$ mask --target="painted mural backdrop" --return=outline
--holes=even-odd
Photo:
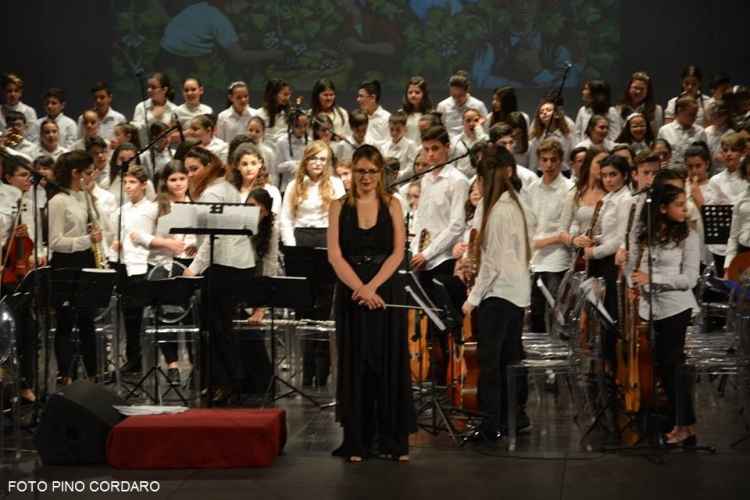
[[[138,68],[166,71],[176,82],[187,76],[197,76],[208,91],[223,91],[231,80],[245,80],[253,89],[261,89],[270,76],[285,78],[295,89],[308,90],[317,78],[328,77],[341,89],[355,89],[358,82],[368,78],[380,78],[385,90],[402,90],[406,78],[420,74],[434,86],[443,85],[456,70],[467,70],[476,88],[489,90],[501,84],[543,88],[558,84],[568,62],[572,65],[566,87],[574,87],[591,78],[615,79],[619,47],[619,0],[417,0],[401,1],[367,0],[112,0],[115,19],[113,71],[119,91],[134,91],[138,83],[131,77]]]

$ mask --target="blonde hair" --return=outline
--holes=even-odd
[[[292,214],[296,216],[300,206],[307,198],[307,186],[304,179],[307,174],[307,165],[310,160],[322,151],[327,150],[329,154],[319,181],[319,194],[322,201],[322,209],[327,212],[331,202],[334,198],[334,191],[331,179],[333,169],[332,166],[332,153],[329,146],[323,141],[317,140],[308,144],[304,151],[303,155],[295,174],[295,185],[288,195],[291,196],[291,204]]]

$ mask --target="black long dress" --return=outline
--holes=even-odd
[[[334,308],[336,323],[336,342],[338,350],[337,405],[337,418],[344,430],[344,443],[332,453],[337,456],[368,456],[371,452],[377,435],[378,453],[396,456],[408,454],[408,434],[416,430],[409,369],[406,315],[403,309],[393,308],[370,310],[351,300],[353,291],[339,280],[336,285]],[[363,282],[367,283],[376,275],[384,261],[393,250],[393,226],[388,207],[380,203],[376,225],[367,230],[359,228],[356,207],[350,207],[343,201],[339,224],[340,231],[339,242],[343,255]],[[394,273],[377,291],[386,303],[404,303],[404,294],[398,274]]]

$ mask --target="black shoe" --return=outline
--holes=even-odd
[[[142,372],[142,366],[140,361],[129,360],[121,367],[120,372],[124,375],[131,375]]]
[[[478,443],[489,443],[498,441],[501,437],[501,433],[493,427],[487,426],[478,426],[474,433],[466,437],[465,441],[469,442]]]
[[[167,371],[167,380],[170,386],[179,386],[181,382],[180,379],[180,374],[179,369],[175,368],[169,368]]]

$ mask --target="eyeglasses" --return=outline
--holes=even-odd
[[[313,163],[326,163],[328,159],[327,157],[313,157],[308,159],[308,162]]]
[[[518,142],[514,139],[513,139],[505,141],[506,140],[500,140],[495,143],[496,145],[502,147],[513,146]]]
[[[28,172],[24,172],[24,173],[15,174],[11,175],[14,177],[18,177],[25,180],[30,178],[31,176]]]
[[[353,171],[357,176],[362,177],[368,176],[372,177],[380,175],[381,169],[363,170],[365,169],[354,169]]]
[[[367,98],[371,96],[371,94],[358,94],[357,97],[357,99],[363,99]]]

